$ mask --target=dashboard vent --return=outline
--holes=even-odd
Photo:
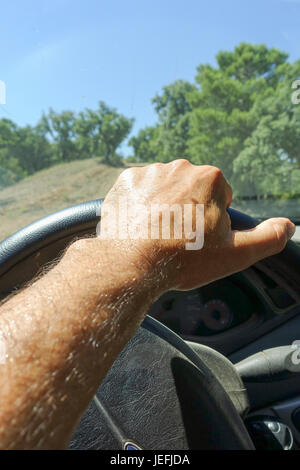
[[[289,294],[285,288],[277,284],[272,278],[262,271],[256,267],[252,267],[261,280],[264,286],[264,290],[273,303],[277,308],[284,309],[288,308],[296,303],[295,299]]]

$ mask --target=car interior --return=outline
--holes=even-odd
[[[70,443],[69,449],[150,449],[159,450],[182,449],[285,449],[300,449],[300,369],[298,356],[300,324],[300,247],[290,240],[282,253],[263,260],[243,271],[192,291],[169,291],[153,304],[144,322],[116,360],[82,418]],[[73,239],[95,234],[103,199],[99,199],[73,206],[45,217],[20,230],[0,243],[1,300],[31,281],[43,267],[55,261]],[[233,229],[246,229],[254,227],[258,221],[234,209],[228,209]]]
[[[288,220],[284,222],[289,239],[284,250],[236,273],[189,291],[170,290],[154,300],[141,325],[116,359],[94,395],[89,390],[88,355],[69,366],[76,387],[84,383],[84,394],[77,393],[77,402],[92,399],[76,427],[68,446],[68,450],[150,451],[223,450],[300,450],[300,27],[300,0],[209,0],[143,0],[14,0],[1,3],[0,139],[0,300],[4,303],[57,263],[73,240],[97,236],[104,198],[107,208],[124,189],[138,209],[130,219],[129,238],[145,238],[139,225],[142,202],[168,206],[168,235],[164,237],[164,214],[158,214],[161,238],[176,237],[176,228],[200,239],[208,232],[206,248],[212,261],[195,273],[193,253],[185,258],[192,261],[187,270],[193,279],[216,279],[238,263],[246,263],[244,256],[268,242],[268,230],[261,229],[262,239],[239,251],[248,236],[234,237],[233,264],[223,246],[224,220],[228,221],[217,180],[221,178],[232,230],[250,230],[268,218],[288,218],[296,227],[296,233]],[[7,392],[0,424],[0,448],[16,449],[54,447],[65,448],[69,435],[54,430],[53,420],[36,427],[43,402],[33,398],[31,387],[23,401],[31,413],[17,427],[13,417],[23,417],[14,394]],[[40,383],[58,411],[56,400],[71,420],[75,401],[70,401],[70,378],[62,373],[62,381],[53,394],[43,372],[39,383],[29,375],[16,375],[20,389],[7,381],[8,373],[27,370],[23,366],[13,369],[5,338],[0,347],[0,362],[4,362],[3,382],[21,395],[28,380],[34,389]],[[170,178],[178,160],[186,160],[204,175],[200,183],[191,176]],[[172,199],[183,208],[187,199],[196,215],[200,205],[203,224],[188,215],[176,226]],[[59,361],[66,350],[61,327],[50,310]],[[23,313],[17,317],[14,308],[8,319],[20,319],[19,337],[33,349],[31,324],[24,332]],[[87,341],[100,364],[97,346],[103,350],[102,370],[110,356],[94,331]],[[138,179],[150,165],[149,175],[155,166],[169,165],[157,180]],[[78,343],[73,318],[62,308],[61,323],[70,319],[71,347]],[[118,328],[122,336],[117,336],[113,326],[123,324],[114,310],[113,322],[107,324],[117,342],[130,328]],[[48,364],[48,348],[31,365]],[[216,187],[206,175],[205,165],[214,167]],[[222,214],[215,224],[206,210]],[[79,363],[86,377],[78,379],[76,367]],[[213,251],[215,246],[224,258],[223,266]],[[159,182],[169,192],[160,199]],[[117,294],[120,305],[132,298]],[[110,228],[115,225],[103,213],[102,228],[106,219]],[[91,299],[80,278],[83,295]],[[278,241],[284,242],[273,222]],[[53,376],[60,376],[60,367],[56,366]],[[193,195],[181,197],[193,187]],[[181,286],[191,285],[187,276]],[[100,291],[102,300],[111,294]],[[125,266],[122,279],[129,279]],[[43,287],[43,280],[37,287],[39,295]],[[22,360],[28,350],[22,346]],[[119,204],[118,214],[126,214]],[[9,426],[1,425],[12,418]]]

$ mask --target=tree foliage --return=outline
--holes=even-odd
[[[271,195],[288,197],[300,194],[300,106],[292,102],[292,85],[300,76],[300,60],[293,63],[289,62],[287,53],[261,45],[241,43],[232,51],[220,51],[216,57],[216,65],[202,64],[198,66],[194,83],[178,80],[166,86],[151,100],[158,118],[156,124],[146,127],[130,138],[129,143],[134,152],[129,160],[139,162],[166,162],[178,158],[186,158],[195,164],[210,164],[220,167],[233,186],[235,198],[265,198]],[[8,119],[0,119],[0,187],[14,182],[41,169],[57,163],[86,158],[101,158],[108,164],[119,163],[118,150],[132,130],[133,121],[100,100],[97,110],[86,109],[78,113],[67,111],[58,113],[51,109],[43,116],[35,127],[28,126],[21,128]]]
[[[13,183],[24,177],[32,174],[42,169],[61,162],[69,162],[73,160],[86,158],[99,157],[109,164],[114,164],[120,161],[116,151],[130,132],[134,121],[120,114],[113,108],[108,107],[104,102],[100,101],[97,111],[87,109],[77,114],[71,111],[65,111],[58,113],[51,108],[47,114],[43,114],[40,120],[36,126],[19,127],[14,123],[7,119],[0,120],[0,188]]]
[[[168,161],[174,158],[186,158],[196,164],[210,164],[220,167],[233,185],[235,196],[246,197],[264,197],[270,195],[295,194],[300,192],[295,182],[299,181],[300,159],[300,134],[299,129],[300,107],[292,103],[292,83],[300,77],[300,61],[290,64],[286,53],[273,48],[268,48],[264,45],[256,45],[241,43],[232,52],[220,51],[216,58],[216,66],[202,64],[198,67],[194,85],[183,81],[177,81],[163,89],[162,93],[153,99],[154,107],[158,117],[157,125],[140,131],[137,137],[130,139],[137,161]]]

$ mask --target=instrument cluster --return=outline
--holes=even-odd
[[[202,337],[216,335],[222,333],[250,320],[257,315],[261,315],[264,308],[252,286],[245,278],[242,273],[239,273],[215,282],[203,287],[189,291],[172,291],[168,292],[155,302],[149,311],[149,315],[157,319],[174,331],[184,337]]]

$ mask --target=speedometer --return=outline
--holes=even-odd
[[[202,309],[201,316],[203,322],[207,328],[213,331],[218,331],[222,330],[227,329],[231,326],[233,319],[233,313],[225,302],[218,299],[214,299],[209,301],[204,305]]]

